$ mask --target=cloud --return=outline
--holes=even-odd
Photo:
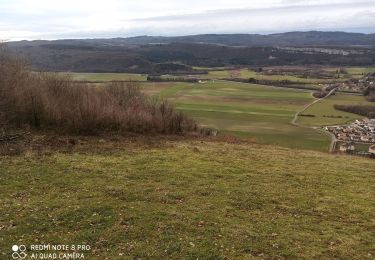
[[[182,31],[186,34],[201,33],[254,33],[277,32],[296,30],[333,30],[337,29],[356,30],[360,28],[374,32],[375,16],[373,11],[369,11],[370,6],[375,11],[375,3],[367,1],[352,3],[347,2],[340,5],[333,4],[316,3],[320,1],[311,1],[307,5],[301,1],[294,1],[292,5],[271,7],[239,9],[211,10],[205,12],[181,15],[163,16],[159,16],[129,21],[132,25],[133,31],[136,27],[140,31],[160,31],[164,34],[170,35],[181,34]]]
[[[139,35],[178,35],[208,33],[265,33],[298,30],[337,30],[375,32],[375,0],[364,0],[355,2],[347,0],[332,0],[328,1],[318,0],[255,0],[251,1],[245,0],[197,0],[183,1],[161,0],[157,1],[145,0],[130,1],[112,0],[101,1],[93,0],[67,0],[61,1],[39,0],[2,0],[0,4],[0,38],[21,39],[39,39],[109,37],[119,37]]]

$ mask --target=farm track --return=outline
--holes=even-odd
[[[293,118],[291,122],[292,125],[299,127],[310,128],[324,133],[330,135],[331,139],[330,148],[329,147],[329,152],[333,152],[335,149],[337,140],[335,136],[331,133],[320,129],[316,127],[310,127],[302,125],[297,123],[298,116],[312,106],[317,103],[320,102],[329,97],[336,91],[336,88],[334,88],[325,96],[323,98],[317,99],[312,102],[308,104],[301,110],[296,113]]]

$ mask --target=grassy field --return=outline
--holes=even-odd
[[[223,70],[209,71],[207,75],[201,75],[201,78],[217,79],[230,78],[242,78],[246,79],[253,78],[260,80],[271,80],[275,81],[288,80],[295,83],[299,83],[303,84],[308,83],[322,84],[327,83],[334,81],[339,81],[344,79],[328,79],[310,78],[306,78],[298,77],[290,75],[265,75],[259,74],[254,71],[247,69],[240,69],[238,70]]]
[[[302,78],[290,75],[262,75],[255,72],[251,70],[247,69],[230,70],[222,68],[213,68],[195,67],[195,69],[208,69],[208,75],[200,75],[201,78],[217,79],[230,78],[232,77],[237,78],[254,78],[260,80],[288,80],[293,82],[297,82],[303,84],[309,83],[322,84],[332,81],[331,79],[306,78]],[[110,81],[114,80],[123,81],[129,80],[138,81],[146,81],[148,75],[125,73],[70,73],[73,77],[74,80],[87,81]],[[348,73],[353,76],[360,76],[366,73],[375,72],[375,68],[355,67],[347,68]]]
[[[91,81],[95,82],[100,81],[100,82],[113,81],[130,81],[128,80],[135,81],[146,81],[147,79],[147,75],[136,74],[124,73],[69,73],[73,78],[73,80],[82,81]]]
[[[350,67],[345,70],[347,70],[349,74],[354,75],[359,75],[363,76],[361,75],[369,73],[374,73],[375,71],[375,67]]]
[[[363,118],[362,116],[337,110],[334,107],[335,104],[344,105],[375,105],[375,103],[366,101],[364,97],[359,95],[353,95],[337,93],[335,95],[315,104],[302,114],[313,115],[316,117],[307,117],[299,116],[297,122],[304,125],[313,126],[335,125],[340,124],[346,124],[355,120]]]
[[[233,144],[209,142],[182,141],[144,147],[135,143],[121,146],[120,150],[107,152],[98,145],[99,154],[93,149],[80,153],[54,153],[39,156],[32,153],[16,157],[0,157],[0,229],[0,259],[11,259],[11,245],[16,244],[86,244],[91,246],[91,251],[85,253],[85,259],[373,259],[374,254],[375,182],[375,161],[361,158],[246,144]]]
[[[355,151],[369,152],[367,151],[369,151],[369,147],[373,144],[359,143],[354,143]],[[339,151],[340,145],[344,143],[345,142],[337,142],[336,145],[336,151]]]
[[[159,96],[159,93],[163,91],[167,91],[168,88],[172,88],[174,87],[176,83],[168,82],[146,82],[148,83],[143,83],[140,85],[141,89],[142,92],[148,95],[153,96]]]
[[[200,125],[212,127],[220,130],[226,133],[248,138],[254,138],[262,143],[280,145],[295,148],[302,148],[318,150],[327,150],[329,143],[329,137],[321,133],[311,129],[297,127],[290,124],[294,114],[306,104],[313,100],[310,93],[306,91],[296,90],[266,86],[220,81],[199,84],[177,83],[163,88],[158,95],[159,97],[166,98],[174,102],[179,110],[183,111],[197,120]],[[142,88],[147,91],[148,83]]]
[[[329,145],[329,136],[311,129],[297,127],[290,124],[293,115],[305,105],[313,100],[309,92],[305,91],[222,81],[217,79],[235,77],[281,80],[286,79],[313,87],[320,88],[325,80],[320,81],[316,79],[277,75],[273,76],[258,75],[253,71],[246,69],[234,70],[210,70],[208,75],[200,75],[213,80],[198,84],[167,82],[169,83],[142,83],[142,90],[147,94],[169,99],[176,104],[178,109],[188,114],[197,120],[200,125],[216,128],[222,132],[246,138],[254,138],[260,143],[280,145],[292,148],[301,148],[326,151]],[[303,114],[314,114],[316,117],[299,117],[298,123],[309,126],[316,126],[347,123],[362,117],[354,114],[338,111],[333,108],[333,104],[367,104],[361,96],[338,94],[337,95],[313,106]],[[74,76],[76,80],[106,81],[111,80],[124,80],[131,74],[99,74],[79,73]],[[368,68],[352,68],[351,73],[368,70]],[[145,80],[145,76],[139,75],[133,75],[133,80]]]

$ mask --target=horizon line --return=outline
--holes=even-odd
[[[228,35],[226,36],[235,35],[254,35],[267,36],[280,34],[297,33],[310,33],[314,32],[319,33],[345,33],[349,34],[370,35],[375,34],[375,32],[368,33],[364,32],[360,32],[340,30],[293,30],[295,31],[272,32],[266,33],[268,32],[260,33],[200,33],[196,34],[174,35],[160,35],[144,34],[123,36],[105,37],[74,37],[47,39],[39,38],[41,39],[30,39],[8,40],[2,40],[5,42],[15,42],[28,41],[32,42],[33,41],[48,41],[71,40],[90,40],[111,39],[127,39],[145,37],[161,37],[165,38],[186,37],[192,36],[215,35]]]

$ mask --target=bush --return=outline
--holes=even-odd
[[[370,118],[375,118],[375,107],[373,106],[369,106],[351,105],[334,105],[334,107],[335,109],[343,111],[361,115]]]
[[[329,93],[325,91],[317,91],[313,93],[313,96],[316,98],[323,98]]]
[[[375,93],[373,94],[368,95],[365,97],[367,101],[371,102],[375,102]]]
[[[86,134],[93,134],[106,131],[149,133],[179,134],[196,130],[196,123],[176,110],[173,105],[163,100],[152,99],[142,94],[137,84],[132,82],[128,83],[112,83],[101,88],[74,82],[69,77],[51,73],[37,73],[28,71],[23,61],[15,56],[9,54],[5,48],[0,46],[0,120],[7,125],[15,127],[48,128],[71,133]]]
[[[315,115],[311,114],[301,114],[298,116],[305,117],[315,117]]]

